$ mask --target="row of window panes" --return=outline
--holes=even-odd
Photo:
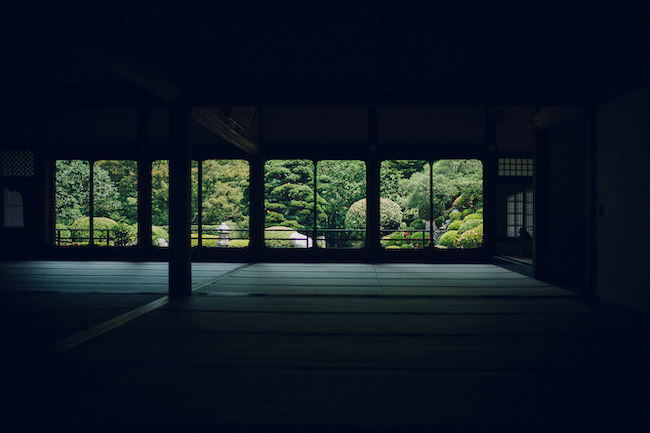
[[[326,160],[315,163],[310,160],[268,160],[265,165],[265,244],[272,248],[359,248],[365,246],[366,232],[366,167],[363,161]],[[382,161],[381,170],[381,199],[380,203],[382,244],[387,249],[423,248],[431,243],[440,248],[475,247],[482,243],[482,224],[478,235],[477,223],[472,225],[475,240],[463,246],[454,241],[438,242],[457,219],[456,227],[469,214],[482,212],[482,163],[476,160],[443,160],[434,162],[406,160]],[[56,205],[57,225],[55,239],[56,245],[87,245],[92,241],[95,245],[118,246],[136,245],[138,232],[137,165],[136,161],[96,161],[93,165],[94,232],[90,232],[90,163],[79,160],[56,161]],[[248,209],[249,162],[242,160],[206,160],[192,163],[192,246],[215,247],[247,247],[249,242]],[[168,246],[169,161],[154,161],[152,165],[152,242],[158,246]],[[469,171],[474,182],[472,194],[459,190],[458,176]],[[450,203],[440,203],[437,186],[456,188],[456,196],[445,198]],[[440,175],[448,175],[450,179],[441,179]],[[397,202],[404,203],[403,210]]]
[[[520,229],[524,226],[529,235],[533,236],[533,194],[532,189],[526,192],[526,199],[524,204],[524,192],[508,195],[507,202],[506,222],[507,232],[507,237],[512,238],[518,237]]]
[[[533,176],[533,159],[527,158],[498,158],[498,172],[499,176]]]

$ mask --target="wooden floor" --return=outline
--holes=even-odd
[[[254,264],[194,263],[193,269],[194,296],[169,302],[166,298],[167,265],[162,263],[80,262],[0,262],[0,323],[5,331],[2,342],[2,408],[17,431],[127,430],[157,431],[625,431],[650,429],[650,321],[648,315],[612,305],[586,301],[570,292],[492,265],[358,264]]]

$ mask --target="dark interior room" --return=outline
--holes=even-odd
[[[0,7],[3,61],[0,67],[0,301],[0,411],[5,431],[454,431],[650,431],[650,287],[643,271],[650,261],[645,242],[650,233],[642,217],[650,214],[650,172],[644,168],[650,137],[650,11],[643,3],[378,1],[226,2],[202,0],[77,0],[60,4],[9,0]]]

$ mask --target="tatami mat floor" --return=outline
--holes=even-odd
[[[44,345],[160,297],[152,289],[166,286],[166,263],[31,262],[0,264],[2,309],[4,329],[23,337],[25,344],[5,343],[6,360],[3,364],[4,406],[12,415],[9,419],[43,431],[53,425],[69,429],[154,429],[168,431],[400,431],[441,429],[445,431],[612,431],[649,427],[650,378],[648,374],[650,323],[647,314],[582,300],[573,293],[491,265],[359,264],[193,264],[194,295],[167,303],[62,352],[25,350],[37,341]],[[43,337],[43,329],[54,330]]]

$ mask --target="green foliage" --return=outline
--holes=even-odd
[[[365,197],[366,193],[366,170],[364,161],[352,160],[324,160],[317,163],[318,196],[321,207],[329,215],[325,225],[321,219],[317,228],[340,228],[345,227],[346,212],[353,203]]]
[[[481,246],[483,242],[483,224],[480,224],[466,231],[462,234],[460,236],[457,243],[459,247],[464,248],[477,248]]]
[[[440,228],[444,223],[445,221],[444,217],[440,216],[434,219],[436,227]]]
[[[480,209],[477,209],[476,213],[479,214],[483,214],[483,208],[478,208]]]
[[[430,240],[430,233],[428,232],[418,231],[413,233],[410,237],[411,244],[413,248],[420,248],[424,247],[428,240]]]
[[[464,218],[464,221],[473,220],[482,220],[484,215],[476,213],[473,213],[468,215]]]
[[[388,199],[380,198],[380,230],[387,230],[398,229],[402,220],[402,214],[401,207],[396,203]],[[346,229],[366,229],[366,199],[364,198],[352,204],[346,213],[345,222]]]
[[[271,224],[299,228],[313,227],[314,221],[314,169],[313,162],[309,160],[270,160],[265,163],[265,206],[267,210],[266,225]],[[328,224],[328,203],[317,194],[316,201],[317,222],[320,227]]]
[[[245,248],[249,246],[249,242],[251,242],[247,239],[234,239],[229,241],[228,247],[235,248]]]
[[[248,219],[243,217],[248,214],[248,197],[244,192],[249,182],[250,174],[249,162],[239,159],[227,160],[221,159],[219,160],[206,160],[202,162],[203,175],[202,188],[203,206],[202,211],[204,224],[218,225],[227,221],[236,221],[240,228],[248,228]]]
[[[217,241],[218,243],[218,236],[214,235],[204,234],[202,236],[202,246],[207,247],[218,247]],[[194,247],[198,246],[198,233],[191,233],[191,246]]]
[[[129,160],[105,160],[95,162],[94,167],[94,179],[93,188],[95,195],[95,215],[101,217],[109,217],[131,225],[137,223],[137,212],[138,206],[137,202],[138,194],[137,162]],[[114,198],[114,200],[97,200],[97,196]],[[105,172],[103,176],[97,174]]]
[[[168,232],[165,228],[158,226],[153,225],[155,226],[152,226],[152,240],[155,244],[156,239],[163,239],[168,242],[169,242],[169,236]]]
[[[380,242],[383,247],[387,248],[391,246],[395,246],[400,247],[408,243],[404,235],[404,232],[398,231],[382,237]]]
[[[458,231],[459,236],[468,230],[469,230],[479,225],[484,224],[483,223],[482,219],[466,219],[459,228]]]
[[[438,242],[438,247],[448,248],[452,248],[456,247],[457,243],[458,233],[456,230],[449,230],[441,236]]]
[[[458,230],[461,226],[464,223],[459,219],[452,221],[449,225],[447,229],[450,230]]]
[[[380,173],[381,179],[380,192],[380,196],[390,199],[399,203],[402,201],[403,193],[400,189],[400,183],[409,178],[414,174],[423,170],[425,166],[428,167],[428,162],[421,160],[389,160],[381,162]]]
[[[463,216],[461,212],[453,212],[449,214],[449,219],[453,221],[459,220],[463,220],[462,219]]]
[[[93,217],[93,223],[94,229],[98,229],[103,230],[108,229],[112,229],[118,223],[114,220],[109,218],[103,217]],[[82,217],[73,222],[70,226],[70,228],[79,229],[89,229],[90,225],[90,217]]]
[[[134,244],[137,240],[137,228],[122,222],[118,222],[111,230],[111,237],[114,241],[114,246],[125,246]]]
[[[88,161],[78,160],[57,160],[55,165],[56,169],[55,196],[55,210],[57,223],[69,225],[80,218],[89,216],[90,210],[89,206],[90,200],[90,167]],[[94,171],[94,203],[96,216],[109,217],[123,206],[120,200],[119,193],[115,184],[105,169],[96,165]]]
[[[462,211],[463,217],[463,218],[470,214],[474,213],[473,209],[466,209]]]
[[[426,226],[426,222],[421,219],[417,218],[411,223],[411,227],[414,229],[424,229]]]
[[[169,161],[162,160],[152,162],[152,224],[155,226],[165,226],[169,224]],[[158,236],[158,238],[163,238],[162,236]]]
[[[293,248],[294,244],[290,237],[291,233],[295,232],[294,228],[278,226],[274,226],[265,229],[265,245],[270,248]]]

